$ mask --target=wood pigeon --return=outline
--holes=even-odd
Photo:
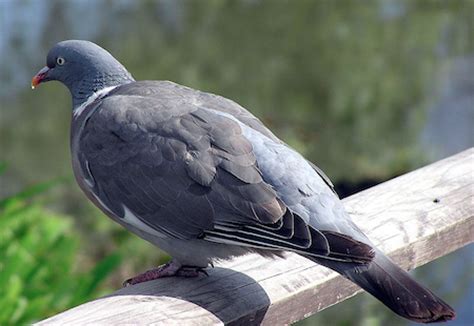
[[[47,65],[33,77],[32,86],[55,79],[69,88],[73,103],[71,137],[73,168],[78,184],[90,200],[112,219],[136,234],[167,252],[173,257],[171,262],[130,279],[127,284],[134,284],[166,276],[196,276],[215,261],[255,252],[267,256],[283,256],[284,251],[292,251],[338,272],[376,297],[396,313],[415,322],[433,322],[453,319],[456,313],[449,305],[418,283],[376,248],[352,221],[335,192],[331,182],[321,170],[279,139],[254,116],[238,104],[223,97],[199,91],[167,81],[135,81],[129,72],[108,52],[91,41],[67,40],[56,44],[47,54]]]

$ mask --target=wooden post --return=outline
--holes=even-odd
[[[281,325],[297,321],[350,297],[362,290],[336,273],[290,252],[286,259],[269,260],[256,255],[249,255],[221,263],[209,272],[209,277],[202,276],[194,279],[166,278],[121,289],[110,295],[79,306],[40,322],[38,324],[142,324],[175,325],[220,325],[224,324],[241,325]],[[463,152],[361,192],[344,200],[344,204],[354,220],[379,248],[390,255],[398,264],[407,269],[411,269],[447,254],[474,241],[474,147]]]

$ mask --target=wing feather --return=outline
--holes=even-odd
[[[192,101],[183,100],[183,89],[174,96],[170,85],[160,88],[146,83],[140,88],[135,84],[120,86],[113,96],[105,97],[87,121],[80,138],[78,156],[90,179],[91,190],[106,211],[111,212],[118,218],[125,218],[127,213],[131,214],[148,227],[168,236],[183,239],[201,238],[208,241],[275,250],[291,250],[299,253],[341,261],[366,261],[370,258],[369,249],[350,237],[315,229],[283,203],[271,185],[265,182],[259,169],[251,141],[244,136],[238,122],[213,112],[220,100],[225,107],[224,112],[233,112],[248,125],[257,128],[270,139],[277,138],[246,111],[235,111],[229,103],[220,98],[201,96],[205,110]]]

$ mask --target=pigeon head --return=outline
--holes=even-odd
[[[54,80],[61,82],[68,88],[72,96],[74,108],[85,101],[96,92],[107,87],[115,86],[135,81],[131,75],[109,52],[92,42],[79,40],[68,40],[57,43],[49,52],[46,61],[47,65],[38,72],[32,79],[32,89],[41,83]]]

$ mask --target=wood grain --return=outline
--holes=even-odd
[[[188,325],[281,325],[297,321],[350,297],[362,290],[337,274],[297,255],[289,253],[285,259],[269,260],[256,255],[249,255],[222,263],[209,271],[209,277],[201,277],[194,279],[170,278],[153,281],[118,290],[110,295],[79,306],[42,321],[37,324],[125,324]],[[345,199],[344,203],[354,220],[381,250],[389,254],[398,264],[407,269],[411,269],[445,255],[474,241],[474,147],[458,154],[384,183]]]

